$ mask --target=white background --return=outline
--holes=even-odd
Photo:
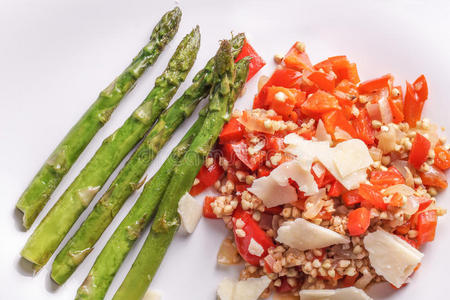
[[[0,0],[0,187],[1,195],[0,224],[0,299],[72,299],[105,242],[137,197],[137,193],[131,197],[84,263],[63,287],[58,287],[48,278],[52,260],[33,278],[29,271],[29,265],[20,260],[19,252],[34,228],[99,146],[102,140],[120,125],[151,89],[155,78],[163,70],[179,41],[197,24],[201,26],[202,46],[192,72],[178,94],[188,86],[192,77],[216,51],[219,39],[230,38],[230,32],[245,31],[250,41],[269,64],[259,74],[271,74],[273,53],[285,53],[296,40],[304,41],[314,63],[330,56],[344,54],[357,63],[362,80],[392,72],[402,85],[406,79],[412,81],[421,73],[426,74],[430,89],[430,99],[426,106],[425,115],[448,128],[450,124],[449,111],[450,45],[448,30],[450,26],[450,4],[446,1],[405,0],[393,1],[234,1],[226,0],[180,1],[183,17],[179,32],[157,61],[142,77],[133,91],[125,98],[108,123],[93,140],[58,188],[30,231],[22,232],[20,225],[20,217],[14,208],[17,199],[49,154],[96,97],[99,91],[124,69],[140,48],[146,43],[153,27],[162,14],[176,5],[175,1],[47,0]],[[163,291],[165,299],[214,299],[216,285],[230,270],[217,267],[215,263],[217,250],[226,232],[220,221],[202,220],[194,234],[188,238],[178,234],[151,286]],[[389,287],[383,286],[371,291],[376,299],[448,299],[450,290],[448,280],[450,240],[450,221],[444,216],[439,225],[436,241],[426,247],[422,266],[409,285],[396,293]],[[191,118],[175,135],[149,169],[148,174],[152,175],[195,118]],[[108,299],[113,295],[129,268],[143,240],[133,250],[117,275],[107,295]],[[241,108],[249,104],[256,89],[256,78],[248,84],[246,96],[237,103]],[[439,204],[449,208],[448,192],[439,196]],[[69,235],[79,226],[78,221]]]

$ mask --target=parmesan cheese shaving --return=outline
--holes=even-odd
[[[180,199],[178,206],[178,212],[180,216],[181,220],[182,226],[188,233],[193,233],[201,217],[203,208],[197,201],[196,199],[192,197],[188,192]]]
[[[372,300],[363,290],[353,287],[347,287],[349,288],[344,288],[332,290],[300,290],[300,296],[301,300]]]

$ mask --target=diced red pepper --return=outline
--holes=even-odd
[[[284,58],[284,62],[286,66],[286,67],[294,69],[299,71],[308,70],[312,70],[313,68],[308,55],[304,51],[300,51],[297,46],[299,42],[296,42],[291,48],[285,56]]]
[[[435,210],[427,210],[429,211],[425,211],[418,214],[417,227],[418,234],[417,239],[419,246],[424,244],[424,243],[433,241],[435,236],[435,233],[437,225],[437,214]]]
[[[350,287],[354,285],[359,276],[359,273],[357,273],[353,276],[349,276],[349,275],[344,276],[343,280],[342,281],[342,286],[345,287]]]
[[[448,184],[446,175],[440,170],[431,166],[429,171],[421,173],[420,174],[421,179],[423,184],[426,186],[430,186],[437,187],[443,189],[447,188]]]
[[[422,74],[414,81],[413,86],[415,91],[417,95],[418,100],[421,102],[425,102],[428,98],[428,87],[426,79],[424,75]]]
[[[243,183],[237,183],[236,186],[236,192],[241,192],[241,193],[245,191],[246,190],[250,187],[250,185]]]
[[[289,283],[288,284],[287,277],[281,277],[281,284],[278,288],[277,286],[277,292],[280,293],[287,293],[292,291],[295,287],[296,286],[292,287]]]
[[[270,169],[265,166],[261,166],[263,167],[258,168],[257,172],[257,176],[258,178],[263,177],[269,176],[271,172],[271,169]]]
[[[328,196],[333,197],[338,197],[346,191],[345,187],[339,182],[336,179],[331,185],[330,189],[328,193]]]
[[[360,80],[357,70],[356,64],[349,62],[346,56],[335,56],[331,57],[324,61],[313,66],[318,70],[322,69],[326,72],[332,71],[336,74],[337,78],[337,82],[344,80],[348,80],[353,83],[357,84]]]
[[[283,207],[281,206],[274,206],[276,207],[267,208],[267,206],[264,210],[264,212],[272,215],[277,215],[281,213],[283,209]]]
[[[220,135],[219,136],[219,142],[222,144],[228,143],[241,140],[243,138],[244,132],[244,126],[236,119],[238,118],[231,118],[229,122],[225,124]]]
[[[255,171],[264,161],[266,155],[265,151],[260,151],[253,155],[249,155],[248,151],[248,147],[247,143],[243,140],[236,143],[225,144],[223,149],[225,156],[230,162],[234,162],[236,158],[238,159],[247,167],[252,171]]]
[[[392,166],[386,171],[375,170],[370,173],[370,182],[374,185],[380,186],[385,188],[392,185],[403,184],[405,183],[404,177],[402,175],[395,167]]]
[[[306,100],[301,106],[301,110],[305,115],[312,116],[316,116],[328,112],[340,109],[339,103],[336,97],[324,91],[319,90],[313,94],[308,98]]]
[[[431,144],[429,140],[422,135],[418,133],[417,133],[412,144],[412,147],[409,156],[408,162],[417,169],[420,169],[421,165],[426,161],[429,151]]]
[[[294,107],[299,106],[305,101],[306,97],[306,93],[292,88],[290,89],[282,87],[273,86],[268,88],[267,95],[265,106],[269,108],[274,110],[277,114],[282,115],[284,119],[288,119],[293,111]]]
[[[356,131],[355,130],[353,126],[350,122],[345,116],[342,111],[337,110],[327,113],[323,114],[321,118],[323,122],[327,132],[333,136],[334,139],[334,137],[335,129],[338,127],[342,130],[346,132],[351,136],[355,138],[357,137]]]
[[[382,193],[375,187],[367,184],[361,184],[358,190],[359,195],[363,198],[362,205],[362,206],[367,207],[374,207],[380,210],[385,211],[387,208],[387,204],[384,202]]]
[[[274,246],[272,239],[266,235],[265,231],[260,228],[257,222],[253,219],[251,214],[245,211],[238,207],[233,214],[233,230],[235,238],[237,249],[243,259],[247,262],[253,265],[259,266],[259,261],[265,257],[268,253],[268,249]],[[264,250],[261,256],[257,256],[249,252],[249,246],[252,239],[261,246]],[[242,228],[237,228],[236,224],[239,219],[245,224]],[[240,236],[235,232],[239,229],[244,231],[245,236]]]
[[[416,200],[418,200],[419,204],[418,212],[419,211],[421,211],[425,209],[431,204],[433,200],[431,198],[427,197],[417,197]]]
[[[366,231],[370,224],[370,212],[367,208],[363,207],[361,207],[351,211],[348,215],[348,222],[347,227],[351,236],[358,236],[366,232]]]
[[[360,94],[367,94],[385,88],[391,89],[393,78],[391,74],[388,74],[381,77],[365,81],[365,82],[360,83],[359,87],[358,85],[358,90]]]
[[[307,78],[316,84],[319,89],[329,92],[330,92],[334,91],[336,78],[331,74],[323,72],[317,71],[315,71],[310,74]]]
[[[342,195],[342,199],[344,203],[347,207],[351,207],[362,202],[363,200],[363,199],[359,194],[358,190],[352,190],[346,192]]]
[[[207,218],[215,219],[219,218],[214,214],[212,207],[211,208],[211,203],[215,201],[215,197],[207,196],[206,196],[204,200],[203,211],[203,216]]]
[[[395,96],[391,95],[388,98],[388,100],[391,111],[393,118],[393,122],[395,123],[399,123],[404,121],[404,107],[401,86],[394,87],[398,90],[399,94],[399,95]]]
[[[198,184],[193,186],[190,192],[190,194],[194,196],[197,195],[207,188],[211,186],[222,176],[224,171],[223,170],[221,166],[219,165],[218,160],[214,160],[214,162],[208,167],[207,168],[204,164],[197,175],[197,179],[200,180]]]
[[[442,170],[446,170],[450,168],[450,153],[444,146],[440,145],[439,145],[434,148],[435,154],[434,165],[440,169]]]
[[[356,132],[358,138],[365,142],[368,146],[374,144],[375,140],[375,136],[373,128],[371,122],[370,118],[366,109],[365,108],[361,110],[360,111],[358,116],[354,121],[353,119],[353,124],[355,128]]]
[[[256,52],[253,47],[249,44],[247,40],[245,40],[242,48],[241,51],[236,58],[236,62],[243,58],[248,56],[252,57],[252,59],[249,64],[249,69],[248,74],[247,81],[251,79],[266,63],[264,61]]]
[[[421,116],[425,100],[419,99],[417,94],[412,85],[408,82],[406,82],[406,89],[404,103],[404,112],[405,120],[411,127],[415,127],[417,122],[421,119]]]
[[[282,150],[284,147],[284,138],[271,135],[268,135],[266,140],[266,144],[265,146],[267,151],[274,151],[276,152]]]
[[[399,193],[394,193],[390,201],[389,205],[395,207],[402,207],[404,204],[403,198],[401,194]]]
[[[193,196],[199,195],[201,193],[208,188],[204,184],[200,182],[195,185],[192,186],[191,189],[189,193]]]

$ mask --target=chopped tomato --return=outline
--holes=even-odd
[[[366,231],[370,224],[370,212],[367,208],[363,207],[361,207],[351,211],[348,215],[348,225],[347,225],[349,232],[351,236],[358,236],[366,232]]]
[[[361,110],[360,111],[358,116],[354,121],[353,119],[353,124],[356,131],[357,137],[363,141],[368,145],[370,145],[374,144],[375,140],[375,136],[373,128],[371,122],[370,118],[366,109],[365,108]]]
[[[243,210],[239,206],[233,214],[233,230],[236,244],[238,251],[243,259],[250,264],[259,266],[259,261],[265,257],[268,253],[268,249],[274,246],[272,239],[266,235],[265,231],[260,228],[257,222],[253,219],[251,214]],[[259,244],[264,250],[260,257],[250,253],[249,247],[252,240]],[[242,228],[238,228],[237,224],[238,220],[244,224]],[[242,230],[245,234],[243,236],[237,233],[238,230]]]
[[[416,127],[416,123],[420,120],[425,100],[419,99],[417,94],[412,85],[408,82],[406,82],[406,90],[404,104],[404,111],[405,121],[412,127]]]
[[[266,101],[267,96],[268,88],[272,86],[276,86],[288,88],[300,88],[302,73],[292,69],[286,68],[281,68],[283,69],[278,69],[274,71],[274,72],[267,82],[261,89],[257,96],[254,98],[253,108],[264,108]]]
[[[434,165],[440,169],[442,170],[446,170],[450,168],[450,153],[444,146],[440,145],[439,145],[434,148],[435,154]]]
[[[360,94],[366,94],[371,93],[375,91],[380,90],[384,88],[388,88],[390,90],[392,84],[393,78],[391,74],[388,74],[381,77],[374,79],[368,80],[364,82],[360,83],[359,87],[358,85],[358,90]]]
[[[217,219],[217,216],[215,215],[211,206],[211,203],[214,202],[216,197],[214,197],[206,196],[204,200],[203,211],[203,216],[207,218]]]
[[[434,240],[437,223],[437,214],[435,210],[430,210],[419,213],[417,223],[417,229],[418,233],[417,240],[419,246],[424,244],[424,243],[433,241]]]
[[[215,161],[208,167],[207,168],[204,164],[201,168],[198,174],[197,173],[197,178],[199,181],[199,183],[195,185],[191,188],[190,194],[194,196],[197,195],[207,188],[211,186],[222,176],[224,172],[222,168],[219,164],[217,160],[213,160]]]
[[[324,91],[319,90],[307,98],[305,102],[301,106],[301,110],[305,115],[312,116],[316,116],[320,114],[340,109],[339,103],[336,97]]]
[[[392,166],[386,171],[375,170],[370,173],[370,182],[374,185],[380,186],[385,188],[392,185],[400,184],[404,184],[405,182],[404,178],[402,175],[395,167]]]
[[[338,127],[342,130],[346,132],[351,136],[353,137],[357,137],[356,131],[355,130],[353,126],[350,122],[345,116],[342,111],[332,111],[328,113],[323,114],[321,118],[323,122],[327,132],[333,136],[334,138],[335,129]]]
[[[331,185],[330,189],[328,193],[328,196],[333,197],[337,197],[342,196],[340,195],[346,191],[346,190],[344,186],[339,182],[336,179]]]
[[[431,186],[440,188],[445,189],[448,185],[446,175],[440,170],[431,166],[429,171],[421,173],[420,174],[421,180],[422,178],[422,183],[427,186]]]
[[[238,141],[242,139],[244,134],[244,126],[236,119],[238,118],[233,118],[226,124],[225,124],[220,135],[219,136],[219,142],[222,144],[229,143],[234,141]]]
[[[426,161],[429,151],[431,144],[429,140],[422,135],[418,133],[417,133],[412,144],[412,147],[409,156],[408,162],[417,169],[420,169],[421,165]]]
[[[349,207],[360,203],[364,200],[363,199],[359,194],[358,190],[353,190],[345,192],[342,196],[342,199],[345,205]]]
[[[385,211],[387,208],[387,204],[383,201],[383,196],[379,190],[375,187],[367,184],[361,184],[358,190],[359,195],[363,198],[362,205],[362,206],[367,207],[374,207],[380,210]]]
[[[413,86],[415,91],[417,95],[418,100],[421,102],[425,102],[428,98],[428,87],[426,79],[424,75],[422,74],[414,81]]]
[[[252,57],[249,64],[249,69],[248,74],[247,81],[251,79],[266,63],[264,61],[256,52],[253,47],[249,44],[247,40],[245,40],[242,48],[240,52],[236,58],[236,62],[243,58],[248,56]]]
[[[294,69],[299,71],[303,71],[304,69],[308,70],[312,70],[313,68],[308,55],[304,51],[300,51],[297,46],[299,42],[296,42],[291,48],[288,52],[284,58],[284,62],[286,66],[286,67]]]
[[[315,71],[310,74],[307,78],[316,84],[319,89],[329,92],[333,91],[335,87],[335,83],[336,79],[333,75],[323,72],[317,71]]]

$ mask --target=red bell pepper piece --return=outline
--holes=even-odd
[[[359,195],[363,198],[362,202],[362,206],[367,207],[374,207],[380,210],[385,211],[387,208],[387,204],[383,201],[383,196],[379,190],[375,187],[367,184],[361,184],[358,190]]]
[[[313,94],[308,98],[306,100],[301,106],[301,110],[305,115],[312,116],[316,116],[320,114],[340,109],[339,103],[336,97],[324,91],[319,90]]]
[[[232,118],[227,124],[225,124],[219,136],[219,142],[222,144],[229,143],[234,141],[238,141],[242,139],[244,134],[244,127],[236,118]]]
[[[433,201],[431,198],[427,197],[418,197],[415,199],[419,202],[419,206],[418,210],[419,212],[427,208]]]
[[[294,107],[298,107],[305,101],[306,97],[306,93],[296,89],[273,86],[268,88],[267,95],[265,106],[269,108],[274,110],[277,114],[281,115],[284,119],[288,119],[293,111]]]
[[[424,75],[422,74],[414,81],[413,86],[415,91],[417,95],[418,100],[421,102],[425,102],[428,98],[428,87],[426,79]]]
[[[286,67],[294,69],[299,71],[308,70],[313,70],[313,68],[310,60],[308,55],[304,51],[300,51],[297,46],[299,42],[296,42],[291,48],[285,56],[284,58],[284,62],[286,66]]]
[[[193,196],[199,195],[201,193],[208,188],[208,187],[203,184],[203,183],[200,182],[195,185],[192,186],[189,193]]]
[[[360,111],[358,117],[352,122],[356,131],[356,133],[357,137],[363,141],[368,145],[370,145],[374,144],[375,140],[375,136],[374,132],[369,115],[366,109],[365,108],[361,110]]]
[[[390,108],[393,118],[393,122],[395,123],[399,123],[404,121],[404,107],[403,102],[402,91],[401,86],[396,86],[395,88],[399,91],[399,95],[395,96],[391,94],[388,98],[388,100]]]
[[[356,281],[359,277],[359,275],[361,274],[357,273],[353,276],[349,276],[349,275],[344,276],[343,280],[342,281],[342,286],[345,287],[350,287],[354,285]]]
[[[190,194],[194,196],[199,194],[205,190],[207,188],[211,186],[222,176],[224,171],[223,170],[221,166],[219,165],[218,160],[214,160],[213,164],[212,164],[207,168],[204,164],[197,175],[197,179],[199,180],[199,183],[195,185],[191,188]]]
[[[233,163],[235,158],[237,158],[246,166],[252,171],[257,170],[259,166],[263,163],[266,155],[265,151],[260,151],[253,155],[249,155],[248,150],[248,146],[244,140],[242,140],[236,143],[228,144],[224,145],[224,150],[226,158]]]
[[[271,172],[271,169],[270,169],[265,166],[260,166],[262,167],[258,168],[257,172],[257,176],[258,178],[263,177],[269,176]]]
[[[330,189],[328,193],[328,196],[333,197],[338,197],[342,195],[346,190],[344,186],[339,182],[336,179],[331,185]]]
[[[260,228],[257,222],[253,219],[251,214],[245,211],[238,207],[233,214],[233,230],[237,249],[243,259],[247,262],[253,265],[259,266],[259,261],[265,257],[268,253],[268,249],[274,246],[272,239],[266,235],[265,231]],[[264,251],[261,256],[257,256],[249,252],[249,246],[252,239],[262,247]],[[242,228],[237,228],[236,223],[240,220],[245,224]],[[240,236],[235,232],[239,229],[242,230],[246,234],[244,236]]]
[[[436,187],[443,189],[447,188],[448,184],[447,179],[445,173],[444,173],[440,170],[431,166],[429,171],[420,174],[421,179],[423,184],[427,186],[431,186]]]
[[[381,77],[365,81],[365,82],[360,83],[359,87],[358,85],[358,90],[360,94],[366,94],[385,88],[391,89],[393,78],[391,74],[388,74]]]
[[[446,170],[450,168],[450,153],[446,148],[441,145],[439,145],[434,148],[435,154],[434,165],[438,168],[442,170]]]
[[[418,133],[417,133],[413,141],[411,150],[409,156],[408,162],[417,169],[420,169],[421,165],[426,161],[429,151],[431,144],[429,140],[422,135]]]
[[[334,138],[334,135],[336,127],[338,127],[342,130],[346,132],[351,136],[355,138],[357,137],[356,131],[355,130],[353,126],[350,122],[345,116],[342,111],[340,111],[336,110],[328,113],[323,114],[321,118],[323,122],[327,132],[333,136]]]
[[[345,192],[342,196],[342,200],[347,207],[351,207],[362,202],[363,200],[363,199],[359,194],[358,190],[353,190]]]
[[[419,246],[425,244],[423,243],[434,241],[435,233],[437,225],[437,214],[435,210],[428,210],[418,214],[417,225],[417,229],[418,233],[417,240]]]
[[[351,236],[358,236],[366,232],[366,231],[370,224],[370,212],[367,208],[363,207],[358,208],[352,211],[348,214],[348,222],[347,227]]]
[[[251,79],[266,63],[264,61],[256,52],[253,47],[249,44],[247,40],[245,40],[242,48],[241,51],[236,58],[235,62],[236,62],[243,58],[248,56],[252,57],[252,59],[249,64],[249,69],[248,74],[247,81]]]
[[[207,218],[215,219],[219,218],[214,214],[212,207],[211,208],[211,203],[215,201],[215,197],[207,196],[206,196],[204,200],[203,211],[203,216]]]
[[[404,105],[404,110],[405,120],[411,127],[415,127],[417,122],[421,119],[421,116],[425,100],[423,98],[419,98],[413,86],[408,82],[406,82],[406,89]]]
[[[292,291],[295,287],[296,286],[292,287],[291,284],[290,286],[287,280],[287,277],[281,277],[281,284],[278,288],[277,286],[277,292],[280,293],[287,293]]]
[[[319,89],[329,92],[331,92],[335,89],[336,80],[335,76],[332,75],[327,73],[318,71],[315,71],[310,74],[307,78],[316,84]]]
[[[344,80],[348,80],[353,83],[357,84],[360,80],[357,70],[356,64],[349,62],[346,56],[336,56],[328,58],[327,60],[318,63],[313,67],[318,70],[322,69],[326,72],[333,71],[337,76],[337,82]]]
[[[375,170],[370,173],[370,182],[374,185],[376,185],[385,188],[392,185],[403,184],[405,183],[404,177],[402,175],[395,167],[392,166],[386,171]]]

